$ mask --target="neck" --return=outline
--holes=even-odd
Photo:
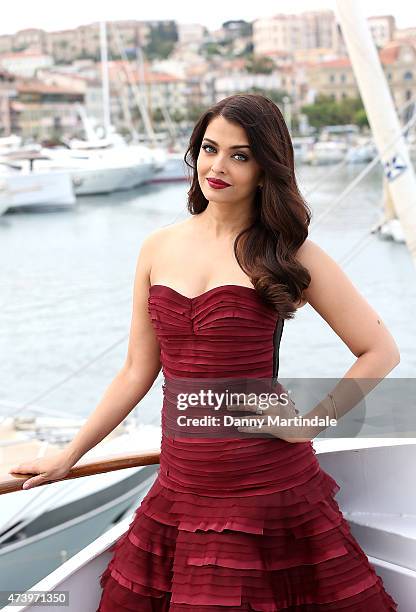
[[[210,201],[204,211],[197,216],[198,221],[205,234],[215,239],[235,238],[235,236],[252,223],[254,210],[252,204],[245,206],[229,206],[223,203],[220,204]]]

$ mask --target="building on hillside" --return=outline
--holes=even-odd
[[[380,57],[386,77],[394,98],[397,109],[401,109],[416,93],[416,46],[403,41],[393,41],[380,50]]]
[[[50,52],[47,32],[42,29],[34,28],[28,28],[26,29],[20,30],[13,35],[13,41],[12,50],[17,51],[23,51],[29,49],[37,50],[38,52],[46,55]]]
[[[125,110],[130,111],[133,118],[140,116],[137,95],[144,101],[149,116],[155,114],[161,117],[166,109],[171,116],[177,115],[182,116],[186,113],[186,100],[187,88],[185,79],[167,73],[153,71],[147,63],[138,71],[136,63],[119,60],[109,62],[109,72],[111,85],[116,95],[112,96],[112,100],[114,117],[113,121],[128,121]]]
[[[5,34],[4,35],[0,35],[0,54],[4,53],[8,53],[12,51],[13,51],[13,35]]]
[[[15,123],[12,105],[12,102],[16,97],[17,92],[15,87],[16,77],[3,70],[0,70],[0,136],[9,136],[15,133]]]
[[[393,41],[379,51],[380,60],[395,103],[398,110],[411,98],[415,90],[416,80],[416,48],[411,44]],[[311,64],[307,67],[308,79],[308,87],[316,93],[328,96],[335,100],[339,101],[347,97],[357,97],[359,92],[350,61],[348,56],[334,60]]]
[[[17,98],[15,108],[18,115],[16,122],[17,132],[24,137],[30,137],[36,139],[48,138],[64,134],[70,134],[79,128],[79,117],[76,105],[84,103],[84,95],[78,91],[54,85],[48,85],[36,79],[20,79],[16,84]]]
[[[282,90],[282,75],[277,71],[270,74],[252,74],[240,71],[237,71],[230,74],[217,76],[214,83],[215,89],[215,103],[227,97],[236,93],[247,92],[256,88],[264,90]]]
[[[326,96],[338,101],[348,97],[355,98],[358,94],[358,88],[355,79],[350,61],[348,57],[341,57],[341,58],[320,62],[310,63],[307,68],[308,80],[309,89],[313,90],[316,94]]]
[[[413,43],[416,43],[416,26],[412,27],[399,29],[397,27],[394,34],[394,40],[400,41],[404,40],[413,41]]]
[[[178,39],[179,44],[195,44],[200,45],[203,41],[207,32],[206,27],[200,24],[186,23],[177,23]]]
[[[8,53],[4,53],[0,55],[0,66],[5,70],[20,77],[29,78],[34,77],[38,69],[51,67],[53,64],[53,59],[50,55],[29,49],[25,51]]]
[[[293,52],[300,49],[333,48],[333,43],[335,17],[333,11],[315,11],[298,14],[280,14],[255,20],[253,24],[253,46],[255,54],[262,55],[285,51]]]
[[[387,15],[383,16],[373,16],[368,18],[368,24],[374,41],[377,46],[382,48],[394,39],[395,32],[396,28],[395,19],[392,15]]]

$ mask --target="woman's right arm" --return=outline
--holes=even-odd
[[[161,368],[160,359],[160,347],[148,311],[148,294],[150,283],[150,273],[155,237],[152,233],[143,243],[137,262],[134,285],[132,315],[128,347],[125,363],[107,388],[102,398],[85,423],[71,442],[57,454],[55,465],[52,457],[36,459],[22,464],[10,472],[43,474],[27,481],[27,488],[52,479],[58,461],[61,469],[56,469],[57,477],[62,478],[62,464],[68,471],[85,453],[96,445],[120,424],[146,394],[153,384]]]
[[[145,239],[140,252],[137,263],[134,285],[132,315],[128,347],[125,363],[106,390],[101,400],[86,422],[75,437],[65,449],[75,463],[80,457],[97,444],[123,421],[135,406],[141,401],[153,384],[161,368],[160,359],[160,348],[148,311],[148,294],[150,283],[150,274],[154,239],[152,235]]]

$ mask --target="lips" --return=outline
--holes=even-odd
[[[231,186],[231,185],[225,182],[218,179],[207,178],[207,180],[210,186],[214,188],[219,189],[225,188]]]

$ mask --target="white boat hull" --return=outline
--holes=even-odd
[[[65,169],[70,173],[73,182],[76,195],[89,195],[111,193],[117,191],[128,190],[149,182],[155,173],[156,162],[151,153],[146,148],[133,146],[98,150],[50,149],[43,149],[42,153],[49,159],[37,161],[38,167],[47,168],[53,171]]]
[[[187,168],[182,155],[170,155],[162,168],[155,174],[151,180],[152,183],[161,183],[168,182],[185,181],[189,180]]]
[[[154,482],[157,466],[146,466],[127,470],[129,477],[117,484],[114,493],[102,494],[104,503],[89,501],[96,504],[91,510],[83,512],[78,516],[65,521],[65,512],[72,513],[74,504],[50,514],[55,517],[53,522],[57,523],[53,527],[45,529],[26,538],[0,548],[0,608],[7,602],[2,599],[1,591],[10,590],[27,590],[43,577],[51,572],[98,537],[124,514],[133,504],[138,505]],[[41,519],[47,526],[51,519],[45,515]],[[84,499],[81,504],[86,504]]]
[[[152,163],[131,166],[91,170],[89,169],[79,169],[70,171],[76,195],[89,195],[110,193],[116,191],[128,190],[141,185],[151,180],[154,173]]]
[[[413,529],[408,531],[409,522],[401,520],[403,512],[414,517],[416,497],[410,466],[414,465],[416,458],[416,440],[377,439],[365,440],[338,439],[334,440],[315,440],[314,445],[321,467],[333,476],[341,487],[337,500],[347,519],[357,523],[359,513],[365,512],[372,515],[372,522],[386,531],[381,537],[364,538],[361,544],[376,572],[382,578],[388,593],[397,601],[400,612],[414,612],[414,603],[416,599],[416,571],[413,567],[416,557],[412,557],[416,535]],[[70,591],[69,611],[96,612],[101,595],[99,578],[111,559],[110,547],[127,529],[132,519],[127,518],[108,531],[32,588],[36,590],[57,591]],[[387,545],[389,534],[395,530],[398,542],[399,534],[406,535],[398,548],[393,550]],[[381,510],[386,514],[392,515],[396,520],[393,525],[377,521],[377,512]],[[33,612],[37,609],[31,605],[12,608],[16,612],[25,610]],[[373,552],[383,557],[373,556]],[[62,608],[56,606],[56,612]]]
[[[65,171],[51,172],[36,171],[32,172],[19,171],[17,172],[10,172],[0,173],[0,210],[6,211],[10,209],[15,209],[33,207],[65,207],[74,205],[76,201],[71,178],[69,173]]]

